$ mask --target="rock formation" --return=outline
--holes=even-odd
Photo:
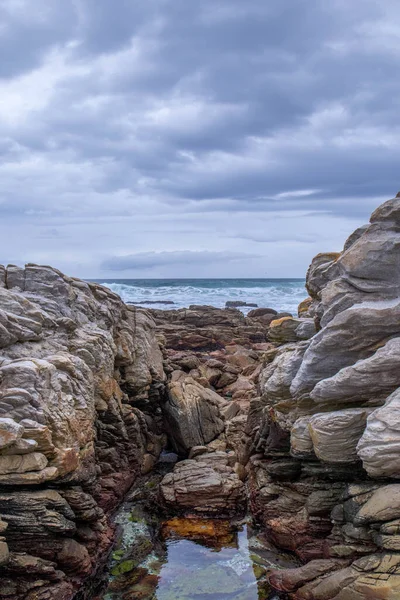
[[[289,571],[275,571],[270,574],[270,582],[276,589],[287,592],[296,600],[364,600],[400,597],[400,485],[395,481],[400,479],[400,359],[400,197],[385,203],[374,212],[369,225],[359,228],[347,241],[342,253],[320,254],[313,260],[307,275],[307,289],[311,297],[299,307],[299,313],[306,326],[305,342],[293,339],[299,330],[285,322],[271,323],[269,338],[280,346],[268,356],[259,378],[261,397],[251,401],[249,417],[253,426],[253,456],[250,461],[250,499],[253,512],[277,545],[295,552],[305,563],[303,567]],[[314,319],[316,330],[311,336],[310,319]]]
[[[157,409],[159,393],[164,384],[162,356],[154,335],[155,324],[147,312],[124,306],[119,297],[98,285],[69,278],[52,268],[29,265],[24,269],[11,266],[0,271],[0,537],[0,597],[11,600],[56,598],[60,600],[72,598],[81,581],[96,570],[110,545],[113,533],[108,516],[147,464],[155,464],[163,442]],[[137,406],[154,406],[144,414]]]
[[[221,517],[241,514],[247,501],[254,517],[274,544],[297,555],[303,565],[295,569],[269,570],[270,585],[295,600],[395,600],[400,594],[400,196],[376,209],[369,224],[358,229],[346,241],[343,252],[317,255],[306,274],[309,297],[299,306],[298,317],[259,307],[245,315],[238,310],[195,306],[177,310],[147,310],[125,305],[118,296],[98,285],[66,277],[51,267],[0,267],[0,600],[71,600],[79,589],[85,599],[83,583],[102,567],[113,540],[112,513],[133,483],[152,470],[163,448],[172,449],[181,459],[163,479],[153,499],[164,511]]]

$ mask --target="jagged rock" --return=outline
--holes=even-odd
[[[245,495],[245,488],[243,483],[239,478],[232,465],[233,453],[232,457],[224,452],[216,452],[199,455],[192,460],[182,461],[176,465],[173,472],[165,476],[161,483],[161,493],[164,501],[168,506],[210,515],[214,514],[219,516],[233,514],[244,507]]]
[[[247,319],[241,311],[232,308],[220,309],[208,306],[191,306],[187,309],[171,310],[150,310],[155,319],[159,330],[165,338],[167,348],[179,351],[209,352],[223,349],[235,343],[246,346],[256,343],[266,342],[266,335],[265,328],[259,323],[253,319]]]
[[[359,361],[352,365],[339,370],[337,374],[321,381],[316,385],[310,395],[313,400],[318,403],[341,402],[365,402],[372,398],[377,402],[381,397],[386,398],[388,393],[400,386],[400,338],[395,338],[388,341],[384,346],[380,348],[371,356]]]
[[[310,417],[308,423],[308,427],[315,454],[321,461],[329,463],[349,463],[358,461],[357,449],[357,445],[365,429],[367,417],[373,409],[359,408],[334,411],[334,412],[316,414]]]
[[[268,579],[275,589],[285,592],[290,592],[294,591],[308,582],[332,572],[340,569],[348,565],[350,561],[346,561],[339,559],[320,560],[314,560],[300,567],[291,569],[274,570],[268,575]]]
[[[0,418],[0,449],[6,448],[12,445],[18,441],[22,436],[24,428],[12,419],[8,418]]]
[[[168,386],[168,401],[162,406],[168,432],[176,450],[180,453],[186,453],[194,446],[203,446],[219,435],[224,429],[224,422],[220,410],[226,404],[220,396],[211,390],[203,387],[193,379],[182,372],[176,371],[173,375],[172,379]]]
[[[396,390],[388,399],[384,406],[374,411],[368,418],[366,428],[359,442],[357,449],[358,455],[361,459],[366,470],[371,476],[400,478],[400,457],[399,453],[400,443],[400,390]],[[382,384],[385,385],[385,379]]]
[[[268,338],[274,342],[284,343],[309,339],[315,334],[316,330],[313,319],[298,319],[289,316],[271,321],[268,333]]]
[[[3,475],[17,473],[26,473],[32,471],[41,471],[46,468],[48,461],[46,457],[40,453],[34,452],[19,456],[21,455],[0,456],[0,475]]]
[[[303,560],[324,559],[322,563],[308,563],[299,570],[274,573],[270,582],[295,600],[369,600],[373,598],[396,598],[400,593],[400,506],[398,485],[382,478],[400,479],[400,411],[400,348],[400,196],[381,205],[373,214],[369,225],[361,227],[347,239],[343,253],[318,255],[313,261],[307,275],[307,286],[311,299],[302,304],[300,314],[314,319],[318,330],[305,344],[301,352],[293,323],[288,320],[278,323],[274,341],[278,344],[289,340],[279,331],[285,322],[293,341],[265,355],[266,365],[260,377],[261,398],[251,401],[248,428],[252,433],[254,450],[264,454],[251,457],[248,467],[252,511],[264,526],[271,540],[283,548],[295,551]],[[290,432],[290,455],[285,448],[284,436]],[[268,337],[274,336],[273,322]],[[347,561],[348,567],[341,564],[337,559]]]
[[[155,323],[146,311],[125,306],[119,297],[101,286],[69,278],[53,268],[28,265],[24,269],[17,267],[0,268],[0,460],[0,529],[5,539],[0,541],[1,562],[9,555],[7,562],[0,570],[0,594],[5,593],[8,600],[32,599],[37,588],[41,599],[71,600],[82,581],[106,555],[112,541],[112,530],[100,505],[111,512],[139,474],[145,455],[155,460],[161,449],[161,437],[155,417],[164,382],[163,359],[155,334]],[[150,407],[147,419],[134,403]],[[50,569],[42,565],[49,560],[55,565]],[[78,495],[77,484],[85,488]],[[22,551],[30,559],[21,560]]]
[[[341,254],[336,252],[332,252],[330,253],[320,253],[313,259],[308,271],[306,281],[306,286],[311,298],[315,299],[319,299],[319,295],[321,291],[337,273],[336,264]]]

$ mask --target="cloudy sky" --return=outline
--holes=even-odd
[[[0,0],[0,263],[49,263],[74,276],[106,278],[149,277],[302,277],[312,256],[320,251],[340,249],[348,233],[368,220],[371,210],[400,190],[400,2],[394,0],[111,0]]]

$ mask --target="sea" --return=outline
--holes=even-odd
[[[197,305],[206,305],[223,308],[227,301],[240,301],[255,304],[259,307],[267,307],[297,315],[298,304],[307,296],[304,279],[102,279],[97,279],[97,281],[119,295],[124,302],[138,304],[144,307],[164,309],[175,309]],[[245,314],[253,309],[246,307],[240,307]]]

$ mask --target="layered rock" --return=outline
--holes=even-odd
[[[96,284],[69,278],[52,268],[27,265],[25,269],[12,266],[1,269],[0,304],[0,546],[0,596],[10,600],[42,598],[71,599],[81,581],[93,573],[101,563],[112,540],[112,530],[108,516],[149,461],[155,464],[162,445],[160,418],[156,416],[159,396],[164,380],[162,356],[154,334],[155,324],[147,312],[125,306],[118,296]],[[137,406],[150,408],[145,415]]]
[[[278,313],[272,309],[255,309],[253,316],[245,317],[240,311],[233,309],[220,309],[209,307],[192,306],[188,308],[172,311],[151,311],[155,318],[164,353],[164,369],[168,376],[167,393],[162,407],[164,418],[164,427],[168,434],[172,446],[183,457],[188,456],[192,447],[205,445],[216,439],[241,454],[241,460],[248,454],[249,437],[245,431],[246,419],[251,399],[257,397],[257,385],[265,353],[275,346],[267,341],[269,325],[263,320],[267,313],[271,321]],[[230,421],[236,418],[240,419],[230,426]]]
[[[380,206],[373,214],[369,225],[361,227],[347,240],[342,253],[317,255],[307,273],[307,287],[310,297],[298,310],[304,321],[314,317],[317,332],[306,341],[297,342],[294,322],[278,322],[275,342],[283,344],[267,362],[260,376],[260,398],[252,401],[249,417],[253,430],[253,452],[259,452],[250,460],[250,499],[255,514],[278,545],[296,552],[306,563],[298,570],[271,573],[271,583],[297,600],[396,598],[400,588],[400,563],[398,486],[396,480],[400,479],[400,436],[399,388],[400,358],[400,196]]]
[[[173,472],[165,476],[161,484],[161,495],[167,507],[184,511],[195,512],[202,514],[221,516],[227,516],[236,514],[244,509],[245,503],[245,487],[234,468],[236,458],[233,452],[218,452],[200,454],[193,459],[182,461],[176,465]]]

